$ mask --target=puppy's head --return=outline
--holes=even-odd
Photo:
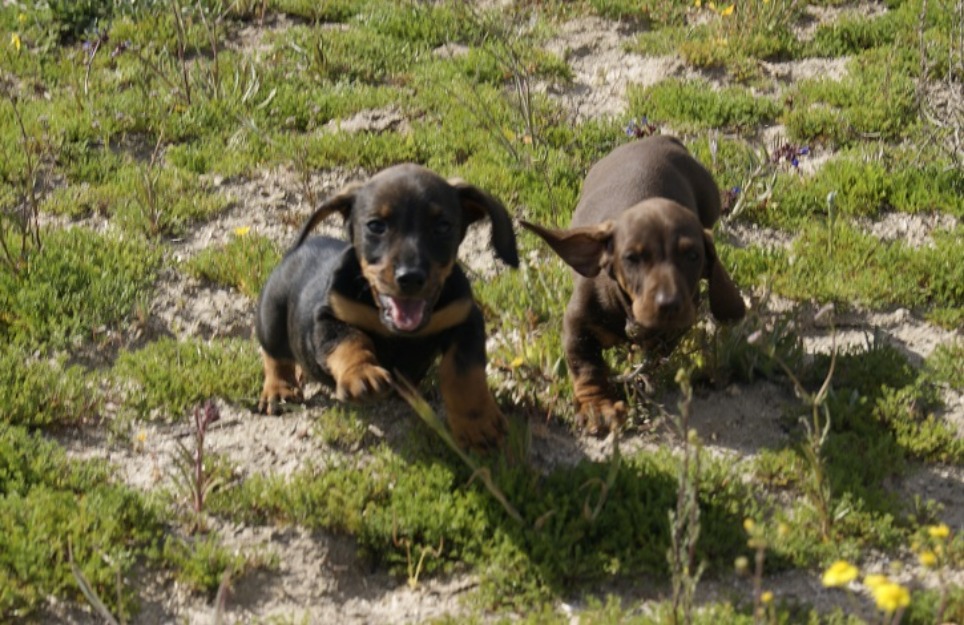
[[[684,329],[696,321],[696,306],[699,300],[699,279],[708,278],[711,310],[715,317],[723,321],[738,319],[745,313],[740,293],[718,260],[711,234],[704,230],[697,216],[684,206],[665,198],[650,198],[624,211],[618,218],[595,225],[559,231],[545,229],[526,222],[521,223],[545,240],[562,259],[581,275],[591,279],[602,273],[615,281],[628,302],[632,321],[647,330]]]
[[[403,164],[384,170],[363,183],[352,185],[323,203],[307,221],[295,246],[302,244],[315,225],[334,212],[342,214],[349,226],[349,236],[380,311],[380,320],[389,331],[401,334],[416,332],[427,325],[438,297],[456,262],[458,248],[469,224],[486,216],[492,221],[492,243],[497,256],[512,267],[518,266],[515,238],[508,213],[500,202],[472,185],[459,181],[448,182],[429,170],[415,164]]]

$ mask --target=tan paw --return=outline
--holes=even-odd
[[[470,410],[463,414],[448,413],[448,420],[451,432],[457,444],[464,449],[471,449],[482,452],[490,451],[499,447],[504,439],[508,428],[507,420],[493,401],[486,409],[476,410]]]
[[[335,398],[340,401],[357,401],[371,397],[385,394],[391,388],[391,374],[380,366],[362,362],[348,369],[336,380],[336,387]]]
[[[609,399],[602,398],[582,403],[576,417],[576,425],[585,432],[594,435],[605,435],[610,431],[619,429],[625,422],[627,414],[627,409],[624,401],[613,401]]]
[[[279,378],[270,378],[265,380],[258,404],[258,411],[262,414],[275,415],[281,412],[280,404],[283,402],[288,403],[303,403],[303,397],[302,390],[299,385],[290,383],[290,381]]]

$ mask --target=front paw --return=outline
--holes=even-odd
[[[449,412],[448,419],[451,432],[457,444],[462,448],[485,452],[499,447],[504,439],[508,427],[506,419],[493,400],[489,405],[476,409],[470,409],[463,412]]]
[[[303,403],[303,395],[301,386],[289,380],[278,378],[266,378],[263,387],[258,404],[258,412],[262,414],[273,415],[279,414],[281,411],[280,403]]]
[[[627,415],[627,408],[624,401],[614,401],[608,398],[598,398],[581,403],[576,418],[576,425],[585,432],[594,435],[604,435],[611,431],[616,431],[625,423]]]
[[[335,398],[340,401],[357,401],[385,394],[391,386],[391,375],[385,368],[369,363],[360,363],[344,371],[336,381],[336,387]]]

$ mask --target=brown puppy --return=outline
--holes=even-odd
[[[492,224],[492,244],[498,257],[514,268],[519,262],[510,218],[500,202],[477,188],[461,181],[449,182],[417,164],[394,166],[326,200],[305,224],[295,244],[271,275],[259,297],[255,330],[262,347],[265,377],[258,410],[272,414],[280,401],[302,401],[301,377],[305,375],[334,387],[337,400],[357,400],[387,392],[394,371],[417,384],[440,353],[441,392],[452,434],[463,447],[486,447],[500,442],[506,423],[487,385],[484,322],[465,275],[456,261],[457,251],[470,223],[488,216]],[[340,213],[348,224],[349,241],[325,237],[308,237],[314,226],[333,213]]]
[[[688,328],[696,322],[700,278],[708,279],[711,312],[720,321],[741,319],[746,311],[740,293],[718,260],[710,231],[720,214],[720,193],[710,173],[674,137],[654,136],[619,147],[590,168],[569,230],[551,230],[523,221],[522,225],[541,236],[576,273],[573,293],[564,318],[564,347],[573,383],[578,419],[590,432],[603,432],[623,423],[627,407],[609,380],[609,373],[602,356],[603,349],[629,341],[661,356],[670,352]]]

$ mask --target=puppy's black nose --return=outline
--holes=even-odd
[[[395,273],[395,280],[402,292],[406,294],[415,294],[423,288],[427,279],[426,271],[416,267],[398,267]]]

